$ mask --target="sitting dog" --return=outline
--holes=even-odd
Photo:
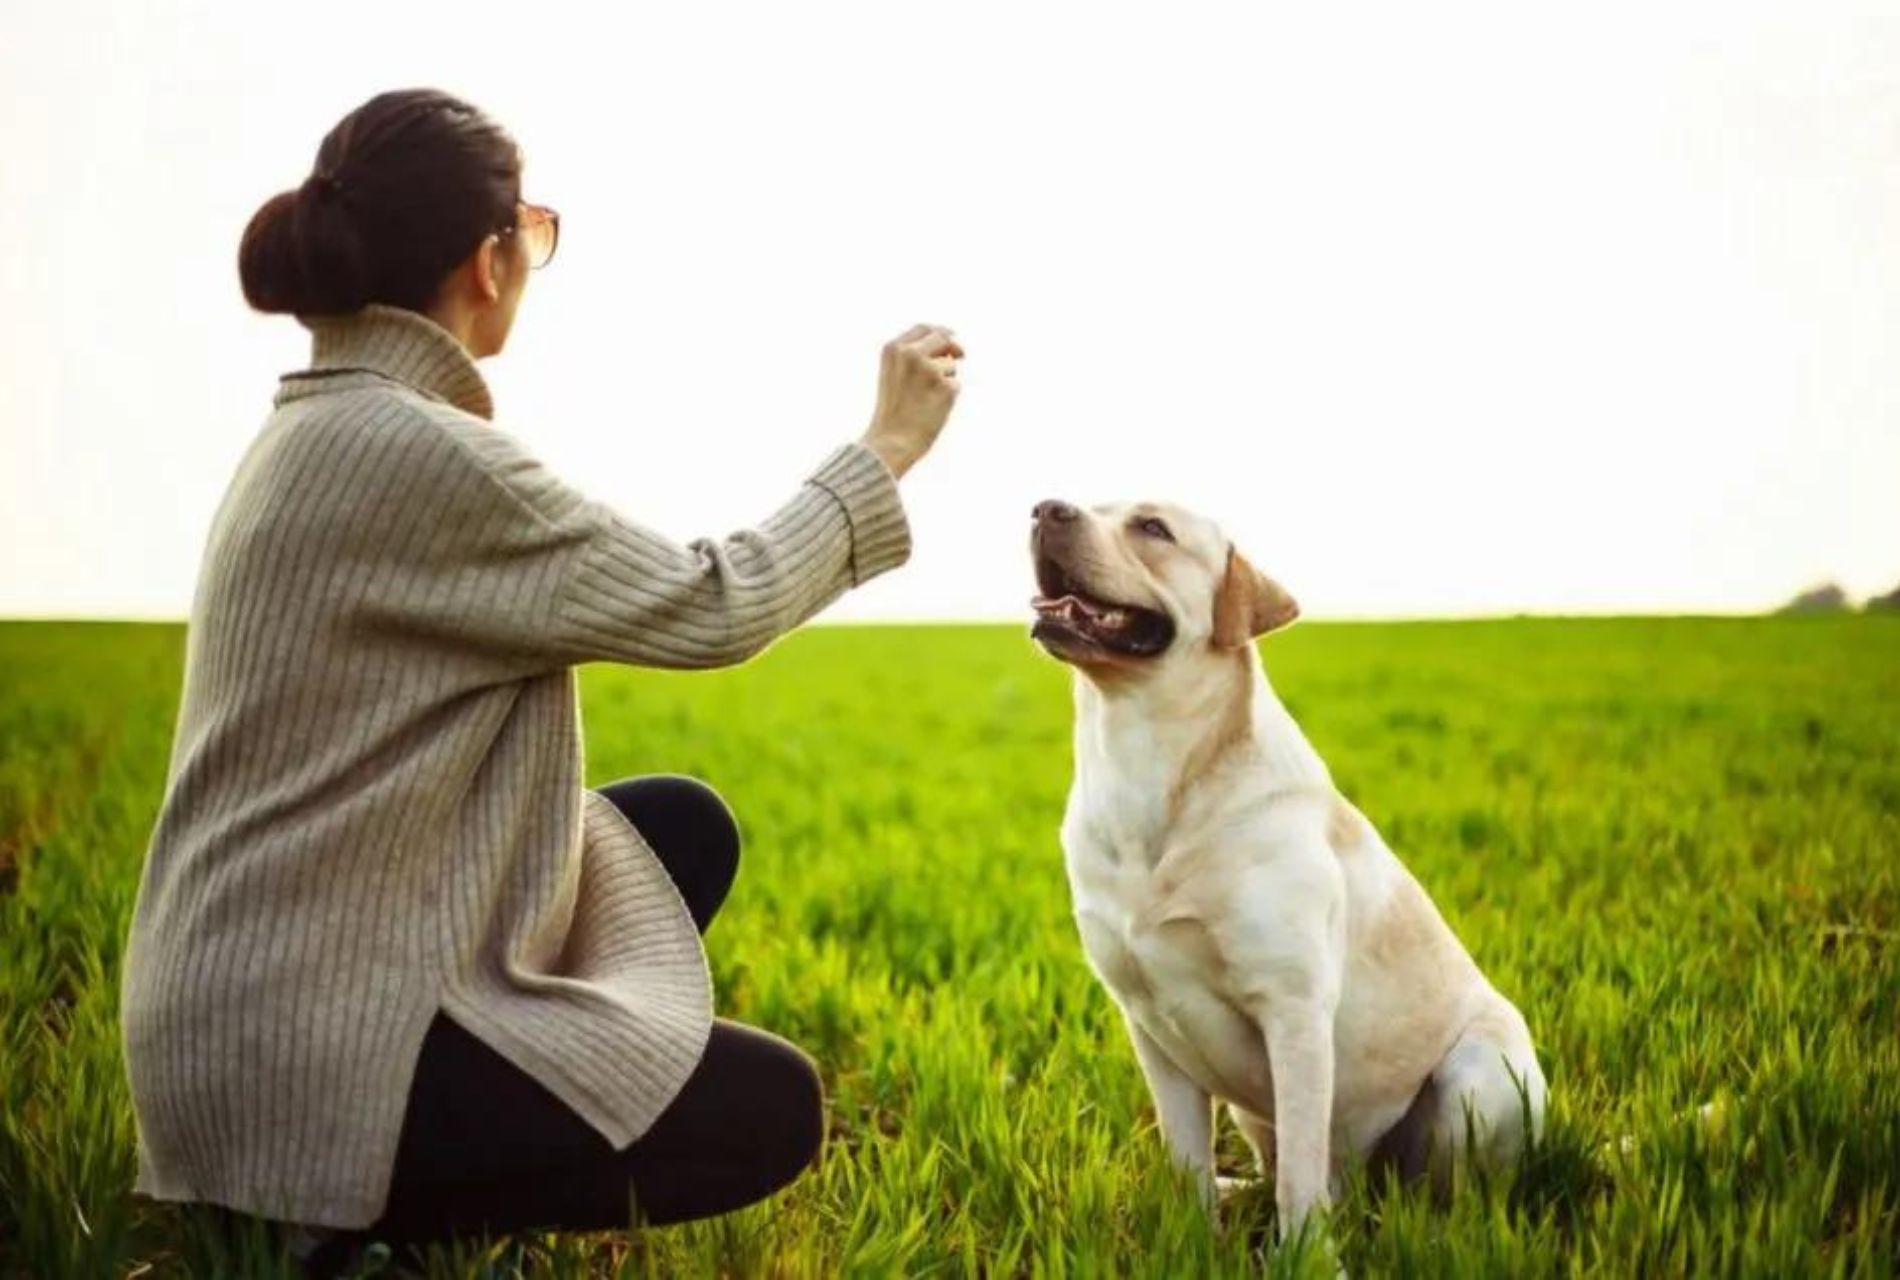
[[[1166,505],[1141,504],[1092,508],[1049,500],[1036,505],[1031,546],[1039,592],[1032,638],[1075,671],[1075,774],[1061,833],[1079,932],[1090,964],[1121,1009],[1172,1156],[1194,1174],[1210,1210],[1216,1202],[1211,1101],[1225,1102],[1265,1173],[1272,1168],[1282,1237],[1330,1200],[1345,1161],[1395,1162],[1404,1175],[1443,1180],[1459,1157],[1507,1161],[1541,1127],[1546,1088],[1524,1017],[1490,985],[1420,886],[1371,825],[1333,786],[1327,768],[1269,685],[1254,639],[1292,623],[1299,609],[1286,590],[1251,566],[1211,521]]]

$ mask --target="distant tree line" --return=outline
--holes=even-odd
[[[1777,611],[1783,614],[1810,614],[1844,612],[1853,608],[1849,596],[1838,584],[1830,582],[1818,585],[1799,593]],[[1896,586],[1892,591],[1867,598],[1862,607],[1865,612],[1900,612],[1900,586]]]

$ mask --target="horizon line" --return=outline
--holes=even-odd
[[[1740,620],[1798,616],[1876,616],[1894,611],[1868,607],[1866,602],[1819,609],[1696,609],[1672,612],[1635,610],[1569,611],[1508,610],[1461,613],[1354,613],[1302,615],[1297,625],[1365,625],[1419,623],[1525,621],[1704,620]],[[813,618],[792,630],[913,627],[1028,627],[1029,618],[1010,616],[935,616],[831,619]],[[0,614],[0,625],[34,625],[69,624],[188,626],[189,617],[175,614],[47,614]]]

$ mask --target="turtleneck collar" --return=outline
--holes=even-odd
[[[286,375],[277,398],[279,403],[326,387],[335,376],[363,371],[390,379],[484,419],[493,419],[492,397],[471,355],[454,336],[421,313],[382,304],[371,304],[350,315],[299,317],[314,336],[310,368]]]

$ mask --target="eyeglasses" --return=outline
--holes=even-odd
[[[559,213],[545,206],[521,203],[516,224],[499,230],[497,234],[502,237],[517,233],[522,234],[530,267],[536,269],[546,266],[555,253],[559,237]]]

